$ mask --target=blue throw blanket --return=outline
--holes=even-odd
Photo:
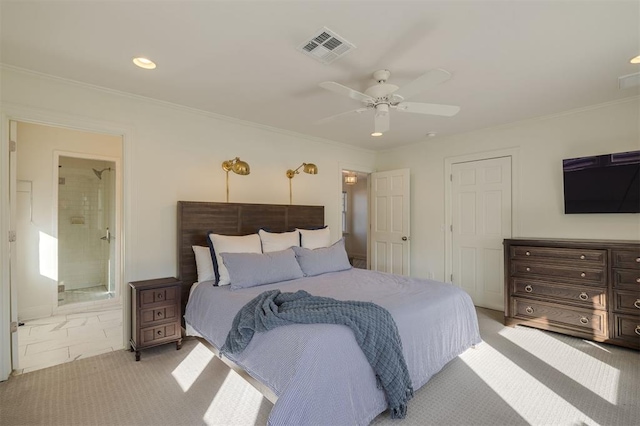
[[[402,350],[402,345],[395,322],[387,310],[373,303],[354,301],[340,301],[330,298],[313,296],[302,290],[292,293],[282,293],[278,290],[270,290],[262,293],[248,303],[236,314],[231,329],[221,350],[222,354],[235,354],[243,351],[249,343],[256,332],[264,332],[283,325],[320,323],[341,324],[351,328],[356,340],[374,371],[376,375],[378,386],[384,390],[392,418],[405,418],[408,400],[413,396],[413,389]]]

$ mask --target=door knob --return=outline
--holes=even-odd
[[[403,240],[401,241],[406,241],[409,239],[405,236],[404,235],[401,239]]]

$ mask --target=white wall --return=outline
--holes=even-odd
[[[377,170],[389,170],[403,168],[411,168],[411,275],[427,278],[433,272],[436,279],[444,280],[445,268],[445,162],[455,157],[501,149],[516,148],[519,159],[519,169],[512,170],[520,186],[513,193],[513,210],[515,219],[513,237],[625,239],[640,239],[640,214],[616,214],[564,215],[563,207],[562,159],[640,149],[640,101],[635,99],[570,112],[561,115],[522,122],[496,128],[429,140],[422,143],[381,153],[377,158]]]
[[[176,202],[180,200],[203,201],[225,201],[225,175],[221,168],[222,161],[239,156],[250,164],[251,174],[247,176],[230,175],[230,202],[289,204],[288,181],[284,172],[305,162],[314,162],[319,168],[319,175],[300,174],[293,179],[293,204],[325,205],[325,222],[331,227],[333,241],[341,237],[340,195],[341,191],[341,169],[339,162],[362,165],[365,170],[373,167],[375,160],[374,152],[245,123],[141,98],[7,69],[2,69],[2,94],[3,110],[11,118],[11,111],[25,106],[40,111],[45,116],[50,112],[68,119],[78,118],[108,127],[109,123],[129,130],[125,137],[125,209],[127,281],[175,275],[177,271],[176,258]]]
[[[16,244],[18,252],[17,268],[18,272],[18,315],[21,320],[51,315],[57,305],[58,265],[57,248],[58,226],[56,219],[54,197],[54,182],[57,178],[54,150],[83,154],[93,154],[117,158],[121,158],[122,148],[122,138],[114,136],[18,122],[18,149],[17,180],[24,182],[31,182],[31,194],[26,194],[22,191],[18,193],[18,240]],[[27,212],[32,211],[31,217]]]

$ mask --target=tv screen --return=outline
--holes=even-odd
[[[594,213],[640,213],[640,184],[639,180],[640,166],[640,151],[631,151],[604,155],[567,159],[563,160],[564,196],[565,214]]]

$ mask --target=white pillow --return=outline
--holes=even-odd
[[[262,244],[262,252],[265,253],[285,250],[294,246],[300,247],[300,236],[298,230],[294,231],[281,233],[273,233],[260,229],[258,233]]]
[[[198,282],[211,281],[215,280],[215,276],[213,264],[210,250],[208,247],[198,246],[191,246],[194,252],[196,264],[198,278],[197,279]]]
[[[216,262],[214,262],[214,273],[216,271],[217,285],[226,285],[230,284],[230,279],[228,271],[224,264],[220,253],[262,253],[260,238],[258,234],[252,234],[244,236],[230,236],[211,233],[208,236],[214,251]]]
[[[300,229],[296,228],[296,231],[300,232],[301,238],[301,247],[310,249],[314,249],[318,248],[327,247],[331,245],[330,239],[331,239],[329,226],[321,229],[311,230]]]

